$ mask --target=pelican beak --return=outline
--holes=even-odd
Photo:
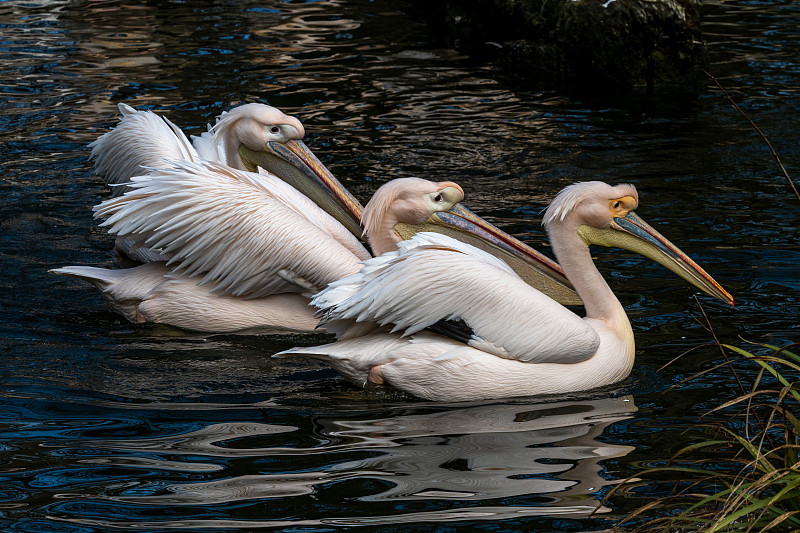
[[[718,284],[707,272],[641,218],[633,211],[629,211],[623,216],[614,216],[610,225],[601,230],[584,224],[579,227],[578,234],[587,245],[592,244],[623,248],[640,254],[651,259],[672,271],[702,291],[723,301],[732,306],[734,305],[734,298]]]
[[[363,231],[360,224],[360,219],[363,207],[316,157],[301,140],[291,140],[284,143],[269,141],[262,151],[253,151],[242,145],[239,149],[239,154],[247,169],[254,173],[260,167],[290,184],[313,201],[342,224],[360,240]]]
[[[476,215],[460,204],[455,204],[448,211],[434,212],[425,223],[417,225],[400,223],[395,226],[395,230],[402,239],[408,239],[418,232],[431,231],[444,234],[472,245],[503,260],[527,283],[563,305],[583,305],[582,301],[575,291],[558,264],[535,250]]]

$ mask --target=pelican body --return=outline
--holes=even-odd
[[[102,224],[134,246],[156,251],[168,260],[149,262],[137,267],[113,270],[81,266],[62,267],[51,272],[85,280],[98,287],[113,309],[132,321],[160,323],[197,331],[222,332],[261,327],[311,331],[318,325],[303,293],[312,294],[329,283],[358,270],[358,261],[371,257],[363,245],[340,223],[305,196],[282,180],[266,173],[256,174],[205,161],[194,162],[182,161],[169,168],[153,169],[150,173],[132,178],[125,194],[105,201],[95,208],[97,217],[109,219]]]
[[[630,375],[635,353],[634,335],[624,309],[594,265],[588,247],[593,244],[623,247],[654,259],[705,292],[733,306],[733,298],[698,265],[633,212],[638,205],[638,194],[632,185],[611,186],[599,181],[572,185],[561,192],[547,209],[543,222],[563,271],[585,304],[586,317],[582,318],[523,281],[506,263],[476,247],[440,234],[422,232],[399,244],[398,250],[363,262],[360,272],[333,283],[312,300],[324,323],[372,323],[375,329],[363,336],[344,335],[336,343],[289,350],[275,356],[302,354],[324,360],[350,381],[360,385],[387,384],[425,399],[455,401],[574,392],[615,383]],[[472,332],[460,341],[424,330],[442,320],[461,320]]]

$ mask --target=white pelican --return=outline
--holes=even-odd
[[[303,143],[304,129],[298,118],[286,115],[276,108],[260,103],[243,104],[219,115],[215,125],[191,143],[182,131],[169,120],[150,111],[137,110],[120,102],[119,107],[122,117],[118,125],[89,145],[92,149],[90,159],[94,161],[94,169],[112,189],[112,196],[120,196],[130,189],[124,184],[148,168],[159,168],[177,161],[212,161],[235,169],[256,172],[259,167],[279,177],[292,185],[337,219],[354,235],[361,236],[359,220],[363,207],[338,181]],[[170,257],[145,249],[132,249],[131,242],[119,238],[115,247],[123,255],[140,262],[163,261]]]
[[[172,167],[151,170],[148,174],[133,177],[128,192],[103,202],[95,208],[98,217],[109,217],[110,232],[126,238],[132,243],[162,250],[169,261],[153,262],[127,269],[108,269],[79,266],[64,267],[50,272],[84,279],[98,287],[113,309],[132,321],[162,323],[196,331],[223,332],[263,326],[297,330],[313,330],[317,324],[301,291],[314,292],[313,283],[323,286],[358,269],[358,261],[371,256],[348,230],[296,189],[272,175],[238,171],[227,166],[200,160],[178,162]]]
[[[456,401],[573,392],[610,384],[627,377],[632,367],[635,350],[633,333],[624,309],[594,265],[588,247],[592,244],[623,247],[654,259],[705,292],[733,305],[733,298],[700,267],[635,214],[639,196],[632,185],[611,186],[599,181],[567,186],[549,206],[543,221],[560,264],[585,304],[586,317],[582,319],[524,282],[504,262],[469,245],[440,234],[422,233],[400,244],[397,251],[363,262],[362,271],[334,283],[312,299],[325,321],[348,320],[385,326],[375,332],[321,346],[291,349],[275,356],[302,354],[323,359],[350,381],[360,385],[385,383],[425,399]],[[421,330],[443,319],[460,319],[472,330],[461,342]]]
[[[192,330],[220,332],[263,326],[312,331],[317,325],[306,294],[313,294],[327,285],[359,270],[359,261],[369,258],[369,253],[348,230],[295,188],[267,173],[257,174],[202,160],[197,162],[185,161],[132,178],[126,194],[109,199],[95,208],[97,217],[105,218],[110,232],[141,246],[162,251],[169,261],[150,263],[130,269],[113,270],[76,266],[55,269],[50,272],[84,279],[99,287],[113,308],[131,321],[164,323]],[[459,206],[464,191],[453,182],[435,183],[420,179],[400,179],[381,186],[363,212],[367,236],[376,254],[392,250],[401,239],[394,228],[434,227],[463,238],[475,234],[500,256],[514,256],[521,273],[546,278],[550,264],[541,264],[539,255]],[[555,269],[551,284],[567,292],[567,288],[559,284]]]

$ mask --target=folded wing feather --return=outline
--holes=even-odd
[[[468,345],[504,358],[528,362],[576,363],[591,358],[599,345],[599,337],[592,327],[578,316],[527,284],[499,259],[467,244],[437,233],[420,233],[410,240],[401,242],[398,250],[364,262],[361,272],[335,282],[313,299],[312,304],[318,307],[323,321],[355,319],[360,322],[372,321],[382,325],[393,324],[393,329],[409,336],[441,320],[462,319],[475,333]]]
[[[141,174],[143,167],[163,166],[165,161],[183,159],[191,161],[198,159],[198,153],[180,129],[167,119],[149,111],[140,111],[120,102],[119,109],[123,117],[116,127],[93,142],[89,146],[92,150],[90,157],[94,162],[94,169],[103,178],[105,183],[112,186],[112,196],[119,196],[125,193],[127,188],[121,184],[127,183],[131,177]]]
[[[109,199],[95,207],[96,217],[107,218],[101,225],[108,227],[110,233],[135,238],[148,247],[158,249],[173,257],[168,263],[178,275],[199,277],[201,283],[213,283],[217,292],[250,298],[285,292],[301,292],[307,290],[309,284],[320,288],[359,269],[358,261],[370,256],[356,239],[340,224],[294,188],[272,175],[246,172],[205,161],[175,161],[170,168],[150,169],[149,174],[133,177],[126,195]],[[306,286],[296,286],[289,281],[293,276],[306,281]]]

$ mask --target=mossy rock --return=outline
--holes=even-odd
[[[432,9],[415,0],[438,26],[438,31],[446,30],[454,47],[477,57],[495,49],[497,59],[508,74],[533,84],[566,88],[617,91],[641,87],[651,92],[667,86],[695,92],[702,82],[701,70],[706,64],[705,47],[699,28],[698,0],[448,0]]]

